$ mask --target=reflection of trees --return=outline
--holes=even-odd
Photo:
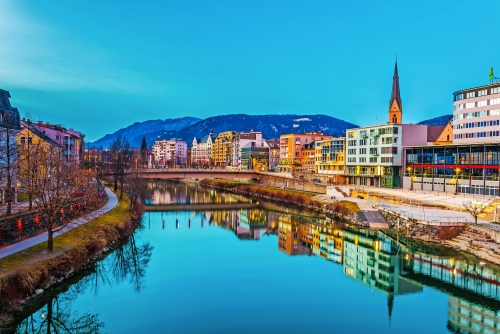
[[[51,297],[47,304],[24,320],[17,327],[15,333],[99,333],[104,324],[98,320],[98,314],[86,314],[79,316],[77,312],[71,312],[71,302],[90,288],[97,295],[99,287],[117,284],[128,280],[137,292],[141,291],[144,286],[144,280],[146,269],[151,257],[153,248],[148,242],[138,246],[134,234],[128,238],[127,243],[115,250],[103,260],[95,263],[92,273],[84,277],[76,283],[70,286],[68,291],[59,294],[55,297]]]
[[[77,312],[71,312],[70,303],[76,295],[70,293],[69,296],[65,295],[50,298],[46,305],[44,305],[40,311],[31,315],[17,326],[16,333],[77,333],[99,333],[101,328],[104,327],[104,323],[100,322],[97,314],[91,314],[87,313],[80,317]]]

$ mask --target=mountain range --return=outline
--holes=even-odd
[[[453,116],[454,115],[450,114],[448,115],[444,115],[440,116],[430,119],[419,122],[418,124],[433,126],[437,126],[446,125],[452,120]]]
[[[261,131],[264,138],[268,139],[279,138],[280,134],[291,133],[301,133],[317,131],[337,136],[345,136],[346,128],[354,128],[359,126],[334,117],[319,114],[315,115],[257,115],[232,114],[210,117],[202,120],[194,117],[188,117],[160,120],[151,120],[143,122],[137,122],[93,142],[87,143],[87,147],[100,148],[108,148],[117,136],[122,135],[126,137],[133,148],[139,148],[144,135],[149,148],[157,140],[174,138],[184,140],[191,146],[194,137],[201,138],[207,135],[212,131],[216,134],[225,131]]]

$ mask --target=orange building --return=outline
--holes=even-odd
[[[303,155],[302,151],[306,149],[306,144],[308,148],[316,140],[321,140],[333,138],[331,135],[325,135],[321,132],[310,132],[303,134],[285,134],[280,136],[280,171],[292,173],[300,170],[303,166]],[[314,159],[313,157],[312,165],[312,169],[314,169]],[[314,156],[314,146],[312,149],[312,153]]]

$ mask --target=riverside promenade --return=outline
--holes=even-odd
[[[59,231],[54,233],[54,237],[61,235],[79,226],[80,226],[109,211],[116,207],[118,203],[118,199],[115,193],[113,193],[109,187],[106,187],[105,190],[108,198],[107,202],[103,207],[85,215],[81,217],[77,218],[72,221],[65,227]],[[44,232],[35,236],[21,241],[17,243],[0,248],[0,259],[21,251],[46,241],[47,239],[47,232]]]

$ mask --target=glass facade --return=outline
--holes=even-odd
[[[405,148],[405,177],[411,177],[419,183],[419,178],[434,179],[452,179],[457,189],[456,192],[491,195],[498,195],[500,167],[500,144],[487,144],[454,145],[434,147],[417,147]]]

